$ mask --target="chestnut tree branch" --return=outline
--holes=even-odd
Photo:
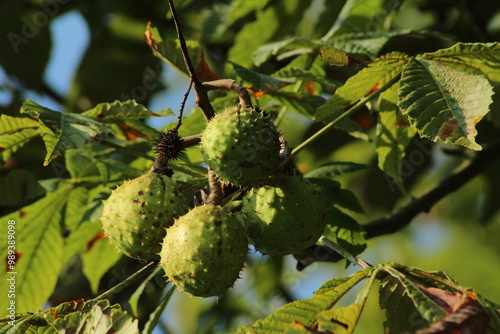
[[[362,225],[366,232],[366,238],[368,239],[383,235],[394,233],[408,226],[415,217],[421,213],[427,212],[443,198],[459,189],[484,170],[489,163],[500,157],[500,142],[496,142],[485,146],[483,150],[476,153],[474,157],[462,163],[451,175],[444,179],[420,197],[416,198],[405,206],[394,211],[385,217],[377,219]],[[314,245],[293,255],[298,260],[297,269],[302,270],[309,265],[316,261],[327,262],[336,262],[344,258],[339,254],[325,246]]]
[[[193,83],[196,96],[195,101],[196,105],[200,108],[204,115],[207,121],[211,119],[215,114],[214,110],[208,98],[207,92],[205,90],[202,83],[201,83],[196,74],[195,69],[190,59],[187,48],[185,40],[183,36],[181,28],[179,22],[176,10],[172,0],[168,0],[169,5],[172,15],[176,30],[179,40],[184,62],[187,68],[190,77]]]
[[[459,189],[480,173],[488,164],[500,156],[500,142],[488,145],[484,150],[477,153],[473,158],[463,162],[452,174],[437,184],[423,195],[415,199],[407,205],[382,218],[374,220],[363,225],[366,232],[366,239],[396,232],[407,226],[417,215],[423,212],[429,212],[432,207],[443,198]]]

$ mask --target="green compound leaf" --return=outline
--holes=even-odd
[[[493,93],[492,86],[484,76],[464,71],[460,68],[452,67],[452,63],[438,61],[421,57],[418,57],[410,60],[403,72],[399,86],[398,105],[403,114],[407,115],[410,122],[417,130],[421,137],[425,137],[433,141],[442,140],[446,142],[461,145],[474,150],[481,150],[481,146],[475,142],[477,131],[475,126],[488,112],[492,101],[491,97]]]
[[[21,113],[29,114],[33,118],[38,121],[40,127],[40,131],[47,150],[47,154],[44,162],[44,166],[48,165],[50,162],[67,150],[74,149],[86,144],[104,139],[110,130],[107,126],[87,116],[79,114],[58,112],[41,106],[28,99],[21,107]]]
[[[372,274],[368,280],[363,285],[362,289],[357,295],[354,303],[346,307],[334,308],[325,310],[319,313],[318,318],[318,331],[320,332],[340,334],[349,334],[353,333],[360,317],[370,291],[375,280],[375,274]]]
[[[408,60],[406,55],[399,53],[391,53],[375,60],[355,75],[349,78],[343,86],[336,90],[335,94],[323,105],[319,107],[315,116],[316,120],[322,122],[331,122],[343,113],[344,109],[354,104],[364,97],[371,94],[376,91],[381,87],[400,75]]]
[[[238,76],[241,80],[243,84],[249,84],[252,86],[251,88],[254,93],[259,92],[263,93],[275,90],[283,87],[293,82],[292,80],[278,78],[266,75],[246,68],[233,62],[229,62]]]
[[[333,26],[323,38],[325,40],[347,33],[357,32],[361,30],[364,33],[368,31],[383,30],[384,26],[383,22],[391,13],[399,7],[399,3],[388,2],[385,0],[347,0]],[[373,20],[375,16],[377,19]]]
[[[93,226],[95,229],[94,237],[88,242],[86,250],[80,255],[82,260],[83,266],[82,270],[89,282],[93,293],[97,294],[101,278],[121,257],[121,253],[113,246],[105,236],[102,230],[102,224],[99,220],[95,222],[87,222],[86,224]]]
[[[378,167],[392,178],[397,187],[404,193],[403,179],[401,175],[402,166],[402,162],[406,152],[406,148],[414,137],[416,133],[416,129],[410,126],[405,116],[402,114],[397,105],[397,93],[398,85],[396,83],[380,95],[379,104],[379,121],[377,127],[377,133],[375,142],[378,159]]]
[[[119,101],[115,101],[112,103],[100,103],[95,107],[83,113],[83,115],[101,120],[112,121],[120,121],[126,119],[146,119],[152,116],[171,116],[175,114],[170,108],[164,109],[155,113],[150,110],[143,105],[138,103],[134,100],[129,100],[124,102]]]
[[[25,117],[14,117],[3,114],[0,117],[0,162],[4,162],[16,151],[30,140],[39,135],[39,126],[37,122]]]
[[[150,315],[149,319],[144,328],[142,332],[144,334],[152,334],[155,328],[159,321],[162,314],[169,302],[173,293],[176,289],[175,286],[171,286],[167,293],[155,310]]]
[[[411,299],[413,304],[421,317],[430,324],[441,319],[448,314],[447,312],[426,295],[420,288],[419,285],[403,273],[389,265],[384,265],[382,270],[399,281],[398,283],[404,288],[404,294],[408,295]]]
[[[17,316],[13,326],[6,321],[0,320],[0,333],[14,333],[18,334],[31,333],[49,334],[104,333],[127,334],[139,334],[138,322],[134,319],[117,304],[110,306],[109,300],[101,300],[97,301],[93,300],[87,301],[79,300],[64,303],[35,314],[22,314]]]
[[[407,294],[405,289],[396,278],[388,275],[380,282],[379,302],[381,309],[386,309],[386,319],[384,322],[384,328],[386,328],[392,333],[396,333],[409,332],[417,330],[428,325],[428,321],[424,320],[417,310],[412,300]]]
[[[293,329],[294,324],[299,323],[309,327],[316,324],[318,315],[324,310],[330,309],[352,288],[358,283],[373,274],[373,268],[367,268],[359,271],[349,277],[336,278],[326,282],[315,293],[312,298],[292,302],[282,307],[269,316],[256,322],[253,325],[241,327],[235,334],[243,334],[247,333],[258,334],[273,334],[284,333],[287,328]]]
[[[325,229],[324,234],[326,237],[336,241],[339,245],[350,253],[355,256],[363,252],[367,247],[366,243],[365,232],[361,225],[353,218],[335,207],[333,207],[328,209],[328,217],[331,223],[329,223]]]
[[[156,27],[148,27],[145,36],[147,42],[152,49],[155,56],[166,62],[180,72],[186,75],[189,75],[185,65],[179,41],[177,40],[170,40],[164,41],[161,36]],[[202,61],[202,49],[198,42],[191,40],[186,41],[186,45],[188,52],[190,58],[195,67]]]
[[[472,73],[479,71],[491,81],[495,85],[500,85],[500,45],[499,41],[494,43],[458,43],[449,48],[436,51],[436,52],[423,54],[422,57],[424,58],[447,63],[451,67],[466,71],[472,71]]]
[[[344,162],[338,161],[336,162],[330,162],[322,165],[305,174],[304,177],[309,178],[329,178],[348,173],[354,172],[368,168],[368,165],[351,162]]]
[[[60,223],[61,213],[71,188],[68,184],[63,184],[58,190],[47,195],[38,201],[0,219],[4,222],[14,221],[15,231],[15,249],[10,249],[15,255],[15,268],[11,268],[18,274],[10,274],[3,269],[0,276],[0,291],[9,291],[7,278],[15,277],[15,288],[16,312],[21,313],[42,307],[54,290],[63,262],[64,242],[61,233]],[[0,254],[9,254],[7,233],[0,234]],[[5,310],[10,299],[0,297],[0,307]]]

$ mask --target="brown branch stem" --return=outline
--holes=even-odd
[[[230,90],[234,92],[238,95],[239,99],[239,103],[242,108],[251,108],[252,104],[250,96],[245,88],[239,83],[231,79],[222,79],[219,80],[204,82],[203,85],[206,91],[214,90],[217,89],[221,89]]]
[[[195,69],[193,65],[189,56],[188,51],[185,40],[183,36],[181,28],[179,22],[176,10],[172,0],[168,0],[169,5],[172,15],[176,30],[179,40],[184,62],[187,68],[190,77],[193,83],[196,95],[195,104],[200,108],[204,115],[207,121],[211,119],[215,114],[214,110],[208,98],[207,92],[205,90],[202,84],[199,80],[196,74]]]
[[[475,154],[473,158],[463,162],[452,174],[443,180],[421,196],[413,200],[407,205],[394,211],[385,217],[377,219],[362,225],[366,232],[366,238],[369,239],[379,236],[394,233],[408,226],[417,215],[427,212],[443,198],[459,189],[475,177],[480,174],[489,163],[500,157],[500,142],[495,142],[485,146],[483,150]],[[317,261],[326,262],[336,262],[344,258],[326,246],[315,245],[293,255],[298,260],[297,269],[300,270]]]
[[[421,213],[428,211],[443,198],[459,189],[480,173],[486,166],[490,162],[494,160],[500,156],[500,142],[489,145],[484,150],[477,153],[473,158],[463,162],[452,174],[443,180],[421,196],[415,199],[405,206],[393,212],[387,216],[370,222],[363,225],[368,239],[382,235],[394,233],[409,225],[414,218]]]

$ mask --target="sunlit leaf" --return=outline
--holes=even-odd
[[[115,246],[111,245],[109,241],[105,236],[102,230],[102,225],[100,221],[92,222],[85,223],[94,225],[97,232],[92,239],[87,242],[87,248],[85,252],[81,253],[81,257],[83,264],[82,270],[89,282],[93,293],[97,293],[98,291],[100,281],[102,277],[122,256]]]
[[[442,49],[435,52],[422,54],[422,58],[430,59],[441,62],[446,63],[450,66],[459,70],[470,71],[474,73],[478,70],[495,85],[500,85],[500,42],[495,42],[493,43],[458,43],[451,47],[446,49]]]
[[[328,208],[328,218],[329,222],[325,229],[324,234],[326,237],[335,240],[339,245],[350,253],[355,256],[362,253],[367,247],[366,243],[365,232],[359,223],[350,216],[335,207]]]
[[[142,333],[147,334],[151,334],[155,328],[159,321],[162,314],[169,302],[173,293],[176,289],[175,286],[171,286],[167,293],[155,310],[151,313],[148,321],[146,324]]]
[[[359,282],[370,275],[373,271],[370,269],[361,270],[349,277],[336,278],[325,283],[315,293],[312,298],[295,301],[282,307],[266,318],[259,320],[252,325],[242,327],[236,332],[237,334],[250,333],[254,334],[281,333],[283,329],[297,322],[309,326],[316,318],[321,311],[331,308],[339,299]]]
[[[399,7],[400,3],[395,3],[384,0],[347,0],[333,26],[323,38],[325,40],[347,33],[357,32],[361,30],[363,32],[370,32],[384,29],[384,19]],[[377,16],[377,20],[373,19]]]
[[[336,90],[335,94],[322,106],[318,109],[315,118],[317,121],[326,122],[330,122],[343,113],[344,109],[354,104],[364,97],[374,92],[395,78],[399,76],[408,60],[404,54],[398,53],[391,53],[375,60],[362,70],[355,75],[349,78],[343,86]]]
[[[41,106],[31,100],[27,100],[23,105],[20,112],[28,114],[33,118],[37,120],[40,126],[40,130],[47,150],[47,154],[45,158],[44,165],[48,165],[53,160],[67,150],[77,148],[88,143],[103,140],[110,130],[103,124],[89,117],[83,115],[71,113],[61,113]]]
[[[304,115],[309,118],[312,118],[318,108],[325,103],[325,99],[323,97],[315,95],[292,93],[294,92],[287,92],[278,90],[269,93],[275,101],[282,103],[284,105],[290,110],[298,114]]]
[[[29,141],[39,135],[39,126],[37,122],[28,118],[13,117],[8,115],[2,114],[0,117],[0,162],[5,162],[12,154]]]
[[[104,121],[114,121],[128,119],[147,119],[153,116],[170,116],[175,114],[170,108],[161,110],[161,114],[153,112],[141,104],[138,103],[134,100],[129,100],[124,102],[120,101],[115,101],[111,103],[100,103],[95,107],[81,114],[86,116],[95,118]]]
[[[241,82],[256,94],[263,94],[283,87],[290,84],[293,81],[273,77],[263,74],[257,72],[246,68],[235,63],[230,62],[232,65]]]
[[[428,323],[420,314],[417,310],[410,296],[409,297],[404,288],[397,279],[391,276],[387,276],[380,282],[379,303],[381,308],[386,310],[386,318],[384,322],[384,328],[388,329],[391,333],[398,333],[414,331],[428,325]]]
[[[414,137],[416,133],[416,129],[410,126],[406,118],[400,111],[397,105],[397,93],[398,85],[396,83],[380,95],[379,104],[379,121],[377,127],[377,134],[375,138],[376,151],[378,156],[378,167],[392,178],[399,189],[404,193],[403,179],[401,174],[403,158],[405,157],[406,148]]]
[[[475,125],[488,113],[491,102],[492,87],[484,76],[463,71],[454,67],[451,63],[432,60],[421,57],[417,57],[411,60],[403,71],[399,86],[398,105],[403,114],[407,115],[410,122],[417,130],[420,136],[436,141],[439,139],[446,142],[461,145],[479,151],[482,147],[476,143],[475,139],[477,132]]]
[[[373,285],[375,278],[375,274],[373,274],[363,285],[361,291],[357,294],[355,302],[349,306],[324,310],[318,314],[318,332],[329,332],[337,334],[348,334],[353,333],[355,329],[360,317],[370,291]]]
[[[415,307],[419,313],[421,317],[429,323],[437,321],[443,318],[447,313],[421,290],[418,284],[412,280],[403,273],[390,266],[386,265],[383,270],[393,277],[397,279],[404,289],[404,293],[408,295],[411,299]]]
[[[140,298],[142,295],[146,287],[155,277],[159,275],[164,276],[164,272],[162,268],[161,267],[157,267],[156,269],[145,278],[131,296],[128,301],[129,304],[133,315],[138,316],[138,305]]]
[[[179,40],[163,40],[156,27],[148,26],[144,35],[147,43],[151,48],[156,56],[169,64],[177,70],[185,75],[189,75],[188,71],[185,64],[181,49]],[[198,42],[193,40],[186,40],[186,46],[191,62],[195,68],[195,72],[199,80],[203,82],[204,81],[214,80],[218,78],[210,71],[207,63],[205,62],[202,49]]]
[[[1,218],[3,222],[14,222],[15,230],[15,250],[11,250],[10,254],[15,254],[15,264],[9,268],[5,262],[0,277],[0,291],[9,291],[7,278],[14,277],[16,282],[16,311],[21,313],[42,307],[53,292],[62,266],[64,244],[61,232],[60,224],[61,214],[68,194],[71,189],[69,185],[62,185],[59,190],[48,194],[43,198],[32,204]],[[0,234],[0,254],[8,254],[7,233]],[[4,309],[8,308],[9,298],[0,298],[0,306]],[[15,274],[11,274],[5,269],[11,269]],[[4,256],[4,261],[8,260]]]
[[[139,334],[138,323],[126,312],[117,304],[110,306],[109,300],[91,300],[86,302],[83,300],[77,300],[63,303],[56,306],[37,313],[23,314],[19,314],[13,322],[13,325],[6,321],[0,321],[0,333],[19,333],[62,334],[105,333],[128,334]]]

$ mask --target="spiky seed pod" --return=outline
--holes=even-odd
[[[161,252],[161,264],[170,280],[181,290],[194,296],[207,297],[220,295],[233,286],[243,267],[248,250],[248,242],[245,231],[237,217],[221,207],[210,204],[206,204],[195,208],[177,220],[173,226],[168,229]]]
[[[244,214],[243,222],[247,230],[250,241],[260,252],[274,256],[280,256],[294,253],[313,245],[322,234],[327,223],[327,206],[323,198],[314,186],[301,177],[287,175],[279,178],[272,185],[250,190],[243,199],[242,213]]]
[[[183,140],[175,129],[172,129],[165,132],[161,132],[159,138],[155,142],[155,152],[164,160],[175,160],[181,157],[184,153]]]
[[[201,151],[207,164],[223,182],[241,186],[259,186],[267,183],[271,174],[275,171],[279,163],[280,135],[275,125],[269,117],[250,108],[242,109],[234,108],[218,114],[208,123],[201,140]]]
[[[132,258],[140,260],[149,260],[157,258],[161,248],[161,243],[166,233],[165,228],[170,226],[174,223],[174,219],[182,215],[188,211],[181,197],[177,185],[168,177],[153,172],[128,181],[113,191],[108,200],[104,201],[104,207],[101,219],[104,231],[109,240],[121,252]]]

